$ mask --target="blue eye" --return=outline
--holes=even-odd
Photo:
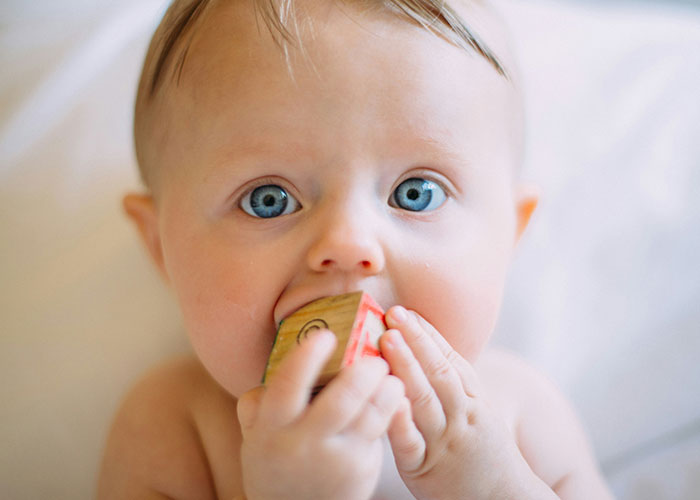
[[[392,201],[400,208],[406,210],[415,212],[435,210],[443,204],[446,199],[446,195],[443,189],[437,184],[428,180],[420,178],[410,178],[399,185],[392,195]]]
[[[240,205],[241,209],[253,217],[262,218],[273,218],[289,214],[295,212],[299,209],[299,204],[295,198],[288,194],[286,190],[278,185],[264,185],[255,189],[242,198]]]

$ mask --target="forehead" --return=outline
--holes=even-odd
[[[299,45],[283,50],[259,19],[251,2],[214,2],[204,13],[185,50],[187,57],[178,84],[170,86],[161,102],[161,116],[154,143],[168,144],[171,163],[176,162],[186,148],[194,148],[199,139],[206,136],[210,143],[226,145],[234,138],[240,144],[268,146],[263,140],[270,134],[298,143],[313,144],[315,137],[324,136],[330,140],[316,142],[338,148],[353,141],[338,141],[339,136],[348,139],[369,133],[392,142],[398,147],[406,140],[420,136],[428,142],[438,137],[449,139],[459,135],[478,142],[494,121],[507,120],[515,102],[512,83],[505,79],[483,58],[464,50],[386,10],[362,11],[332,2],[300,2]],[[504,47],[501,39],[490,30],[494,22],[485,11],[470,9],[463,12],[496,49]],[[169,153],[160,149],[159,158]]]
[[[261,18],[277,41],[284,45],[289,42],[295,43],[294,37],[300,35],[299,26],[313,25],[312,11],[319,15],[319,6],[327,9],[354,7],[362,13],[389,14],[395,18],[402,17],[403,21],[413,23],[433,32],[468,51],[475,51],[488,60],[505,78],[509,76],[500,59],[483,40],[479,33],[474,31],[474,12],[485,13],[492,19],[495,12],[490,4],[483,0],[424,0],[418,3],[411,0],[338,0],[334,2],[325,2],[317,0],[248,0],[245,4],[238,0],[174,0],[156,32],[147,56],[142,82],[150,94],[154,94],[163,75],[169,69],[172,52],[182,39],[190,35],[203,13],[224,6],[238,8],[239,13],[256,14],[255,21],[258,31]],[[178,78],[187,54],[187,47],[179,58],[175,68]],[[491,24],[490,29],[503,27],[501,23]]]
[[[383,43],[382,38],[397,38],[399,33],[425,36],[429,29],[426,20],[415,20],[396,6],[406,2],[412,9],[431,4],[427,1],[414,3],[403,0],[342,0],[329,2],[325,0],[254,0],[250,1],[230,0],[200,0],[190,3],[193,7],[187,8],[176,1],[156,33],[144,72],[143,84],[152,83],[151,93],[155,93],[159,81],[172,85],[172,77],[178,86],[183,76],[192,65],[196,54],[195,69],[198,73],[208,66],[220,64],[224,52],[237,57],[242,70],[252,55],[256,64],[284,60],[290,70],[298,60],[307,58],[309,41],[318,38],[319,31],[325,31],[325,44],[329,41],[328,34],[337,31],[341,40],[350,30],[343,30],[349,23],[361,28],[376,43]],[[454,0],[445,4],[445,17],[451,12],[462,19],[451,21],[453,28],[465,36],[458,43],[471,45],[471,49],[462,45],[463,52],[471,57],[482,57],[489,60],[498,72],[505,71],[505,78],[512,71],[510,53],[505,43],[503,23],[499,22],[493,11],[480,0]],[[147,93],[143,87],[139,93],[142,106],[147,107],[150,99],[142,95]],[[279,18],[269,11],[268,5],[282,9]],[[458,38],[454,33],[432,17],[436,25]],[[346,24],[335,22],[330,29],[329,24],[340,17]],[[407,45],[406,52],[417,49]],[[350,45],[339,49],[353,50]],[[433,34],[432,38],[444,36]]]
[[[298,2],[299,16],[295,29],[298,39],[293,46],[278,43],[273,34],[262,26],[251,2],[214,2],[204,14],[197,31],[185,49],[186,59],[178,83],[171,91],[180,100],[188,101],[201,112],[218,110],[218,100],[224,96],[234,98],[242,105],[250,98],[266,95],[267,102],[290,105],[288,95],[313,90],[320,104],[331,94],[344,93],[348,99],[364,97],[358,104],[369,106],[389,95],[409,94],[429,100],[459,80],[468,66],[469,78],[460,81],[464,95],[489,88],[506,88],[510,86],[483,58],[452,45],[443,39],[387,10],[360,11],[335,2]],[[470,21],[476,21],[484,30],[494,23],[482,11],[469,9]],[[490,37],[489,42],[502,48],[500,37]]]
[[[182,37],[183,30],[195,32],[195,39],[205,34],[215,35],[225,31],[230,35],[229,40],[237,43],[274,39],[287,59],[294,53],[293,47],[302,49],[309,38],[313,39],[318,31],[340,16],[366,26],[373,21],[375,31],[379,22],[383,23],[384,33],[390,28],[407,30],[410,25],[413,32],[430,32],[461,47],[467,52],[479,53],[507,78],[508,69],[503,69],[500,60],[503,56],[509,60],[509,52],[503,43],[505,36],[504,25],[491,7],[480,0],[456,0],[445,2],[443,7],[432,6],[433,0],[418,2],[406,0],[339,0],[329,2],[325,0],[200,0],[192,4],[197,7],[184,12],[180,23],[171,22],[173,29],[159,29],[163,38],[172,37],[176,40]],[[189,52],[190,43],[186,43],[185,53]],[[171,50],[167,48],[163,53],[167,54]],[[195,26],[199,29],[188,29]],[[336,24],[335,29],[341,28]]]

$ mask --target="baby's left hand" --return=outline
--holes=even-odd
[[[408,403],[395,417],[388,432],[398,470],[407,486],[417,499],[496,498],[557,498],[550,488],[533,473],[521,454],[510,431],[505,424],[484,402],[475,369],[449,345],[434,327],[416,313],[397,306],[388,311],[386,318],[389,329],[381,339],[382,353],[389,363],[393,374],[404,381]]]

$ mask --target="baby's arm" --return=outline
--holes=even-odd
[[[519,408],[515,431],[518,447],[534,471],[547,482],[561,499],[611,499],[612,495],[602,478],[587,438],[578,418],[568,402],[556,387],[544,376],[515,356],[504,353],[496,353],[488,358],[483,367],[493,380],[495,374],[501,381],[517,387]]]
[[[202,438],[203,422],[199,421],[198,414],[203,413],[201,407],[215,406],[221,414],[221,419],[233,422],[218,439],[224,442],[234,442],[240,439],[235,422],[235,400],[221,397],[221,391],[193,358],[187,358],[169,362],[153,370],[130,391],[115,418],[107,443],[98,484],[97,498],[101,500],[112,499],[217,499],[217,490],[210,467],[211,457],[207,456]],[[229,463],[218,463],[220,467],[230,470],[228,483],[240,483],[239,471],[233,465],[235,461],[232,455]]]

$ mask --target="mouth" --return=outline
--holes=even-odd
[[[362,286],[358,284],[354,286],[331,286],[322,288],[316,287],[298,287],[291,290],[286,290],[279,298],[273,312],[274,321],[276,326],[279,326],[280,322],[301,308],[317,300],[327,297],[362,291],[370,295],[385,312],[392,304],[386,298],[389,294],[381,293],[376,287]]]

